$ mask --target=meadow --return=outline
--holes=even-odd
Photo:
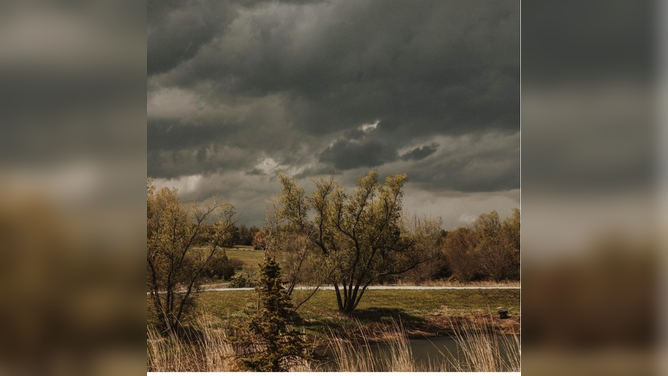
[[[334,290],[320,290],[296,311],[301,319],[299,323],[307,333],[320,337],[339,331],[347,331],[354,326],[363,325],[372,331],[376,326],[393,321],[400,321],[404,327],[408,336],[418,338],[451,335],[453,331],[453,324],[486,320],[497,333],[519,333],[519,325],[521,313],[519,290],[368,290],[353,316],[354,320],[338,312]],[[195,300],[199,314],[207,314],[214,318],[221,326],[225,326],[244,315],[244,310],[253,310],[257,301],[257,292],[250,290],[236,291],[204,291],[196,294]],[[497,311],[500,307],[510,311],[510,319],[499,320]],[[298,302],[310,291],[298,290],[293,292],[293,300]]]

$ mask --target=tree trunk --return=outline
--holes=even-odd
[[[349,315],[354,311],[358,304],[359,300],[357,295],[358,291],[352,292],[354,291],[349,290],[344,287],[343,292],[335,282],[334,286],[336,294],[338,307],[339,311],[344,314]]]

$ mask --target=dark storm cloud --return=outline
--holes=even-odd
[[[446,189],[474,192],[489,192],[518,188],[519,161],[514,152],[519,144],[519,8],[516,1],[379,1],[267,2],[193,1],[185,2],[151,2],[149,9],[148,43],[149,103],[149,174],[159,178],[176,178],[180,176],[240,173],[252,177],[286,170],[301,178],[333,172],[345,180],[348,174],[358,174],[373,168],[409,173],[411,184],[431,192]],[[450,156],[441,138],[455,139],[471,135],[483,139],[466,152]],[[509,153],[497,150],[494,137],[513,150]]]
[[[202,1],[148,0],[147,57],[147,72],[149,76],[169,71],[188,59],[195,57],[202,45],[212,40],[218,32],[222,31],[235,14],[226,1]]]
[[[333,146],[329,147],[321,154],[320,159],[323,163],[332,164],[337,170],[347,170],[362,167],[373,167],[382,165],[395,159],[397,153],[376,141],[354,142],[345,141],[337,141]]]

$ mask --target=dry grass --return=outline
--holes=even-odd
[[[223,330],[216,329],[210,317],[201,316],[194,325],[192,333],[179,336],[171,334],[166,337],[162,336],[152,328],[147,328],[147,372],[217,372],[234,371],[234,351],[226,340],[226,336]]]
[[[481,372],[520,371],[520,345],[518,336],[495,336],[486,325],[458,323],[454,338],[460,349],[458,354],[445,354],[441,352],[439,359],[433,359],[428,362],[418,362],[414,356],[407,333],[402,324],[395,321],[372,330],[358,321],[355,332],[343,338],[331,331],[326,343],[332,358],[330,363],[304,362],[292,368],[291,371],[309,372],[327,370],[351,372],[440,372],[456,371]],[[219,323],[209,316],[202,316],[197,321],[191,335],[161,337],[155,330],[147,329],[147,370],[155,372],[226,372],[237,371],[234,352],[227,340],[224,330],[217,328]],[[375,346],[371,339],[382,339],[383,346]]]
[[[520,372],[521,366],[521,349],[519,337],[515,334],[502,336],[494,334],[490,328],[492,319],[490,318],[486,321],[476,323],[464,321],[452,326],[454,330],[454,338],[461,352],[455,361],[451,362],[452,368],[458,372]]]
[[[358,323],[358,333],[354,333],[355,341],[338,337],[332,334],[329,341],[329,348],[333,355],[336,371],[355,372],[407,372],[430,371],[439,371],[439,369],[423,369],[415,362],[409,340],[403,327],[395,322],[387,325],[383,329],[384,342],[387,348],[373,352],[370,338],[377,337],[378,333],[372,333],[362,324]]]
[[[151,328],[147,328],[147,372],[231,372],[238,371],[234,350],[227,340],[227,336],[224,330],[219,328],[219,322],[210,316],[202,315],[196,321],[189,332],[180,336],[171,334],[166,337],[161,336],[158,332]],[[313,370],[308,362],[291,367],[290,372],[308,372]]]
[[[489,326],[469,325],[457,327],[454,338],[460,349],[460,354],[446,354],[440,351],[441,359],[432,359],[426,363],[416,361],[406,332],[402,325],[395,322],[384,326],[383,331],[383,348],[373,351],[370,339],[379,337],[377,332],[372,333],[364,326],[359,323],[358,328],[359,333],[354,333],[355,341],[330,336],[329,346],[334,358],[335,371],[357,372],[520,372],[520,345],[518,336],[503,336],[495,335],[489,330]]]

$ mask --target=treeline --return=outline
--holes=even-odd
[[[497,211],[480,215],[471,227],[461,227],[448,233],[444,242],[444,254],[449,270],[454,278],[461,281],[471,281],[488,279],[497,281],[504,280],[519,280],[520,276],[520,210],[515,208],[512,215],[501,222]]]
[[[261,241],[258,239],[262,237],[262,228],[254,225],[250,227],[242,224],[238,226],[236,224],[232,224],[230,231],[230,236],[224,246],[231,247],[235,245],[254,246]],[[215,224],[203,224],[203,233],[199,240],[202,243],[206,243],[212,239],[215,235]]]
[[[228,258],[225,249],[237,244],[252,245],[275,258],[283,270],[282,278],[289,296],[297,285],[319,286],[330,285],[334,287],[339,311],[348,314],[355,310],[370,285],[397,283],[421,284],[429,281],[449,279],[464,282],[484,280],[518,280],[520,273],[520,211],[516,208],[512,216],[502,221],[496,211],[480,215],[472,225],[445,232],[440,219],[416,217],[409,221],[403,214],[403,187],[408,176],[401,174],[387,177],[383,183],[373,170],[357,181],[356,189],[349,193],[333,178],[315,180],[316,189],[310,195],[291,178],[280,175],[281,191],[268,206],[267,223],[264,228],[236,226],[234,206],[227,203],[183,205],[174,189],[156,189],[151,180],[147,180],[147,285],[153,314],[164,330],[169,330],[178,324],[193,307],[192,293],[198,291],[201,284],[213,279],[229,279],[244,266],[242,261]],[[237,280],[235,285],[251,284],[254,278],[248,277],[248,281]],[[313,295],[295,303],[296,309]]]
[[[407,272],[396,280],[418,284],[432,280],[447,279],[465,282],[489,280],[491,281],[520,280],[520,210],[515,208],[511,216],[502,221],[496,211],[480,215],[471,226],[460,227],[451,231],[440,231],[440,236],[435,240],[436,229],[420,235],[426,247],[437,247],[441,250],[431,260]]]

